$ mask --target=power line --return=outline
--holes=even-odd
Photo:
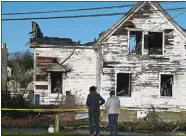
[[[13,15],[28,14],[38,14],[49,13],[64,12],[71,12],[78,11],[93,10],[98,10],[105,9],[120,8],[133,6],[136,4],[129,4],[131,5],[126,5],[112,6],[103,7],[89,8],[74,9],[64,10],[60,10],[50,11],[36,12],[26,12],[12,13],[4,13],[1,15]]]
[[[177,15],[172,18],[169,19],[163,23],[162,23],[159,25],[155,27],[148,30],[149,31],[162,25],[178,17],[186,12],[186,10],[184,10],[184,11]]]
[[[130,7],[135,5],[137,4],[128,4],[130,5],[125,5],[111,6],[102,7],[90,8],[73,9],[65,10],[59,10],[49,11],[45,11],[39,12],[41,11],[31,12],[18,12],[12,13],[14,12],[10,13],[4,13],[1,15],[7,15],[5,16],[12,15],[16,15],[31,14],[41,14],[50,13],[65,12],[71,12],[78,11],[93,10],[97,10],[110,9],[117,8]],[[175,2],[162,2],[162,4],[177,3]]]
[[[26,20],[37,20],[52,19],[60,19],[64,18],[62,19],[69,18],[80,18],[93,17],[108,16],[113,16],[126,14],[129,12],[121,12],[117,13],[111,13],[101,14],[97,14],[81,15],[65,16],[61,16],[47,17],[43,17],[27,18],[20,18],[6,19],[2,19],[2,21],[11,21]],[[180,8],[176,8],[164,9],[170,11],[185,10],[186,8],[186,7],[182,7]],[[147,11],[142,11],[144,12],[136,13],[134,14],[139,14],[149,12]],[[158,10],[150,10],[153,11],[160,11]]]

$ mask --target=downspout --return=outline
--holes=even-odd
[[[70,57],[74,54],[76,47],[80,42],[79,40],[78,43],[74,46],[73,50],[69,56],[62,62],[59,64],[61,65],[65,63],[69,58],[70,60]]]

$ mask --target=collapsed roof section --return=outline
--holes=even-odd
[[[46,37],[44,37],[42,32],[38,24],[37,23],[32,21],[32,32],[28,33],[31,34],[30,43],[33,45],[47,45],[62,46],[75,46],[76,44],[84,46],[94,46],[92,45],[96,42],[95,41],[86,43],[85,44],[81,44],[72,40],[73,39],[67,38],[51,37],[44,36]]]
[[[65,38],[51,37],[44,36],[46,37],[44,37],[39,26],[36,22],[32,22],[32,32],[28,33],[31,34],[30,43],[34,45],[38,45],[42,44],[49,45],[68,45],[73,46],[77,43],[71,40],[73,39],[68,38]]]

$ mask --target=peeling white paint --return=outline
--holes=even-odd
[[[63,86],[62,91],[63,89],[63,94],[66,94],[66,91],[71,91],[72,95],[76,92],[79,95],[76,97],[81,97],[81,99],[85,100],[89,92],[89,87],[94,85],[95,87],[96,83],[96,54],[93,48],[88,49],[84,49],[83,48],[79,49],[76,49],[75,52],[71,58],[64,63],[64,65],[66,65],[72,69],[72,71],[64,76],[63,82]],[[61,61],[62,61],[71,53],[72,49],[68,48],[57,48],[59,49],[53,48],[35,48],[34,50],[36,57],[40,56],[41,57],[56,57]],[[59,95],[57,93],[55,94],[51,94],[50,87],[51,89],[50,83],[51,85],[50,77],[48,81],[35,81],[35,85],[48,85],[48,90],[41,90],[43,91],[36,89],[33,91],[36,93],[40,93],[41,95],[44,99],[41,98],[42,102],[42,104],[50,104],[55,102],[55,98]],[[45,92],[44,96],[43,97],[42,92]]]
[[[110,46],[108,46],[108,54],[103,54],[103,72],[101,84],[101,93],[106,99],[110,96],[108,91],[112,89],[117,84],[115,78],[115,73],[118,71],[123,72],[125,71],[132,72],[132,90],[131,97],[119,97],[121,101],[121,107],[142,107],[154,105],[156,107],[172,107],[178,106],[186,108],[186,75],[186,53],[184,45],[184,41],[182,37],[177,33],[179,31],[173,30],[173,41],[169,43],[174,45],[164,44],[164,54],[161,59],[150,58],[147,54],[144,58],[144,55],[129,55],[127,45],[128,47],[127,39],[127,35],[122,34],[118,35],[110,36],[106,42],[102,43],[104,45],[113,44]],[[161,24],[167,21],[164,17],[160,16],[161,12],[152,12],[148,18],[134,18],[129,20],[135,25],[135,29],[139,29],[144,32],[149,31],[150,28],[155,28],[150,31],[157,32],[163,31],[166,29],[175,29],[175,27],[170,23]],[[159,74],[162,72],[166,72],[173,73],[175,81],[174,87],[175,85],[174,93],[173,97],[160,97],[159,80]],[[119,64],[112,63],[108,63],[107,65],[104,65],[104,61],[106,63],[110,61],[115,61]],[[163,59],[164,58],[168,58],[170,60]],[[105,46],[102,46],[104,51]],[[106,74],[108,73],[114,73],[112,74]],[[112,84],[110,83],[112,79]]]

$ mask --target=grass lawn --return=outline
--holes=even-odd
[[[2,136],[87,136],[87,134],[79,134],[65,133],[59,133],[51,134],[44,132],[2,132]],[[182,133],[178,133],[174,134],[169,135],[171,136],[186,136],[186,134]],[[103,135],[102,133],[102,136],[110,136],[108,135]]]

